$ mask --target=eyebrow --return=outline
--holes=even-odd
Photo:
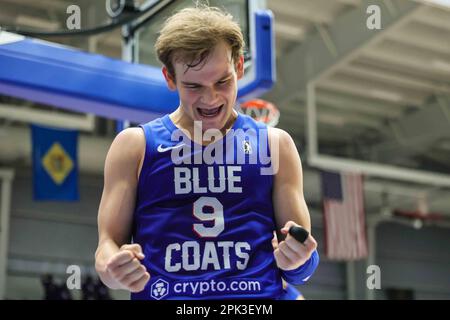
[[[230,77],[232,74],[231,72],[227,72],[226,74],[219,78],[216,82],[221,81],[225,79]],[[199,85],[201,86],[202,84],[194,82],[182,81],[181,79],[181,83],[185,85]]]

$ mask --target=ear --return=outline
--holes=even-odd
[[[163,65],[162,72],[167,83],[169,89],[173,91],[174,91],[177,89],[175,80],[171,74],[169,73],[168,69],[164,66]]]
[[[235,65],[235,67],[237,75],[237,79],[241,79],[243,77],[244,73],[244,57],[242,54],[239,58],[239,59]]]

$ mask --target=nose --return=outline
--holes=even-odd
[[[213,88],[205,88],[202,95],[201,102],[210,106],[214,106],[214,105],[218,100],[218,96],[217,91]]]

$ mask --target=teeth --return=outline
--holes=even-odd
[[[219,109],[220,108],[218,108],[210,110],[202,110],[203,113],[211,115],[209,114],[212,114],[216,113]]]
[[[202,109],[200,108],[198,109],[202,115],[207,116],[212,116],[218,114],[219,110],[220,112],[221,107],[216,108],[207,110],[209,109]]]

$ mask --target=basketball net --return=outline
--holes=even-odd
[[[274,127],[278,124],[279,119],[280,115],[279,109],[273,104],[267,101],[260,99],[254,99],[244,102],[237,106],[237,110],[251,117],[257,121],[263,122],[269,126]]]

